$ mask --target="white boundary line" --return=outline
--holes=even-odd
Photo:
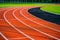
[[[35,40],[34,39],[27,35],[23,32],[17,28],[8,21],[6,17],[6,13],[9,11],[11,11],[9,10],[5,12],[4,15],[3,15],[5,20],[9,25],[20,33],[27,37],[28,38],[30,38],[31,40]],[[14,9],[10,9],[12,10]]]
[[[1,31],[0,34],[5,40],[9,40],[8,39],[4,34],[3,35]],[[5,9],[1,9],[0,11],[7,10]],[[0,20],[4,20],[5,19],[0,19]]]
[[[27,17],[21,12],[20,14],[26,18],[27,19],[33,22],[46,28],[48,28],[55,31],[60,32],[60,30],[55,29],[44,25],[36,22],[37,21],[31,20],[31,19]]]
[[[8,40],[8,38],[0,32],[0,35],[6,40]]]
[[[44,32],[42,32],[42,31],[32,27],[29,25],[25,23],[21,20],[16,17],[13,11],[13,15],[16,19],[17,20],[30,28],[37,31],[38,32],[50,37],[51,37],[58,40],[60,38],[57,38],[48,34]],[[22,8],[22,10],[23,10],[23,9]],[[21,11],[20,10],[20,12],[21,12]]]

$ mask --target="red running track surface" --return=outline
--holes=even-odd
[[[21,8],[15,7],[17,8],[4,8],[0,9],[0,40],[60,40],[60,25],[55,24],[44,20],[38,18],[30,14],[29,15],[28,9],[33,7],[19,7]]]

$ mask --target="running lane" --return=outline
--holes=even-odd
[[[17,21],[17,18],[16,20],[12,20],[10,19],[15,19],[14,15],[12,15],[14,13],[15,14],[19,14],[21,12],[18,12],[22,9],[17,9],[13,11],[13,13],[12,12],[12,10],[8,11],[5,16],[9,22],[10,23],[18,29],[20,30],[18,31],[22,31],[25,35],[26,36],[27,34],[27,37],[31,39],[31,38],[37,40],[54,40],[54,39],[43,34],[36,31],[29,27],[25,25],[21,22]],[[18,15],[16,16],[19,16],[21,18],[23,17]],[[22,20],[27,20],[23,18]]]
[[[4,38],[1,34],[2,33],[6,38],[10,40],[32,40],[35,39],[35,40],[54,40],[58,38],[59,39],[60,37],[59,36],[60,35],[58,31],[52,30],[48,28],[46,28],[38,24],[37,24],[33,22],[31,20],[27,19],[28,17],[33,20],[35,17],[33,19],[30,16],[34,17],[32,15],[28,14],[27,16],[26,16],[27,13],[26,12],[27,12],[28,9],[28,7],[27,10],[24,9],[24,11],[21,8],[19,9],[19,8],[17,8],[12,10],[11,9],[8,9],[7,11],[3,11],[2,12],[0,11],[0,13],[3,13],[4,14],[4,19],[2,14],[2,18],[1,19],[3,19],[3,21],[2,20],[0,20],[0,25],[2,26],[0,27],[0,32],[1,32],[0,35],[1,38],[0,38],[1,40],[5,40],[3,39]],[[36,30],[33,30],[35,27],[37,30],[39,30],[40,32],[37,31]],[[48,34],[51,35],[54,37],[48,36]],[[58,28],[59,26],[57,28],[57,30],[59,30],[59,28]],[[45,31],[47,34],[44,34]],[[24,14],[24,16],[22,14]],[[24,16],[26,16],[25,18]],[[55,28],[55,26],[53,28]],[[50,31],[49,33],[48,31]],[[56,25],[56,24],[53,24]],[[26,24],[28,24],[26,25]],[[49,30],[47,31],[47,30]],[[23,32],[21,33],[21,32]],[[55,32],[53,33],[53,32]],[[21,12],[21,13],[20,12]],[[26,13],[26,14],[25,14]],[[27,17],[27,18],[26,18]],[[19,20],[18,19],[19,19]],[[34,20],[35,21],[35,20]],[[44,25],[45,25],[45,24]],[[50,27],[50,26],[49,26]],[[41,31],[40,31],[41,30]],[[42,31],[43,31],[43,32]],[[41,33],[40,33],[41,32]],[[1,36],[2,36],[2,37]]]
[[[32,21],[40,25],[45,26],[48,28],[49,28],[56,31],[60,32],[60,25],[59,25],[46,21],[36,17],[30,14],[28,11],[30,8],[23,8],[22,11],[23,14],[22,15]]]
[[[23,14],[20,10],[20,16],[19,13],[13,13],[13,15],[17,20],[21,22],[22,19],[22,23],[23,21],[25,25],[29,26],[29,27],[34,29],[34,27],[37,32],[39,29],[39,33],[40,31],[40,30],[45,33],[42,34],[47,33],[45,35],[49,36],[56,39],[60,39],[60,35],[59,37],[60,32],[58,32],[54,30],[49,29],[43,26],[37,24],[29,20],[23,16],[21,15]],[[36,30],[37,28],[38,30]],[[25,12],[24,11],[24,13],[25,13]]]
[[[30,27],[31,29],[34,29],[35,31],[38,31],[40,33],[44,34],[44,35],[48,35],[48,36],[56,39],[56,38],[59,39],[59,35],[56,34],[59,34],[59,32],[56,32],[57,31],[51,30],[43,27],[43,26],[39,25],[36,24],[36,23],[31,22],[30,20],[26,19],[25,17],[20,14],[20,12],[18,11],[17,12],[13,12],[13,15],[20,22],[27,26]],[[45,31],[45,30],[49,30],[49,31]],[[43,31],[42,33],[41,31]],[[46,32],[45,34],[44,32]],[[42,30],[40,31],[40,30]],[[49,31],[51,31],[49,32]],[[54,33],[56,33],[54,34]],[[49,34],[51,34],[49,35]],[[51,35],[53,35],[51,36]],[[21,10],[20,10],[21,11]],[[51,32],[51,33],[50,33]],[[52,37],[53,36],[53,37]]]
[[[3,15],[6,11],[11,9],[13,8],[9,8],[5,9],[1,9],[0,12],[1,13],[0,18],[0,40],[16,40],[25,39],[26,37],[17,31],[13,28],[4,20]],[[13,18],[13,20],[14,20],[14,19]]]

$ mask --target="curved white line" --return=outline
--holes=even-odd
[[[9,40],[8,39],[1,31],[0,34],[5,40]],[[7,9],[3,9],[1,10],[0,11],[6,10]],[[4,20],[5,19],[0,19],[0,20]]]
[[[0,32],[0,34],[5,40],[9,40],[8,39],[5,35]]]
[[[60,30],[55,29],[42,24],[35,22],[37,21],[32,20],[24,15],[22,12],[21,15],[25,17],[27,19],[33,22],[46,28],[48,28],[55,31],[60,32]],[[24,9],[23,8],[23,10],[24,10]]]
[[[4,15],[3,15],[5,20],[9,25],[20,33],[27,37],[28,38],[30,38],[31,40],[35,40],[34,39],[30,37],[20,30],[10,23],[6,17],[6,13],[9,11],[11,11],[9,10],[5,12]],[[12,10],[14,9],[10,9]]]
[[[51,37],[58,40],[60,38],[57,38],[48,34],[37,29],[33,27],[32,27],[29,25],[23,22],[23,21],[16,17],[14,13],[13,12],[13,16],[20,22],[32,29],[37,31],[38,32],[50,37]],[[20,13],[22,13],[21,10]],[[23,9],[22,8],[22,10],[23,10]]]

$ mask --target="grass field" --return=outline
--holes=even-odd
[[[60,6],[56,5],[47,5],[42,8],[41,9],[48,12],[60,15]]]
[[[11,3],[10,4],[8,3],[9,4],[6,3],[4,4],[0,4],[0,8],[5,7],[13,7],[26,6],[38,6],[43,7],[41,9],[45,11],[50,12],[55,14],[60,15],[60,6],[58,6],[55,4],[50,4],[44,3],[46,4],[42,3],[25,3],[17,4],[13,3],[15,4]]]

